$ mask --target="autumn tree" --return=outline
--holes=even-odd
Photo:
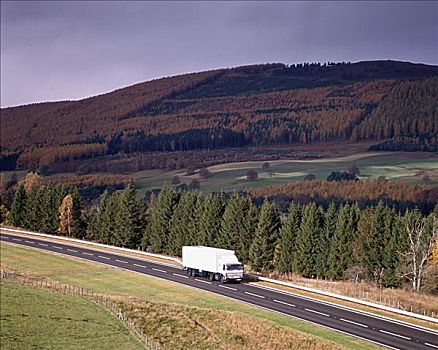
[[[189,190],[199,190],[200,188],[200,183],[197,179],[193,179],[190,183],[188,187]]]
[[[73,199],[70,193],[66,196],[65,196],[59,208],[60,218],[60,224],[58,230],[59,233],[68,237],[72,237],[73,235],[72,233],[74,228],[73,227]]]
[[[211,175],[211,174],[207,168],[203,167],[199,169],[199,176],[204,179],[206,179],[212,176]]]
[[[179,176],[176,175],[172,177],[171,182],[172,185],[177,185],[181,183],[181,181],[179,177]]]
[[[262,166],[262,168],[264,172],[269,174],[270,178],[271,178],[273,173],[271,167],[270,163],[268,162],[264,162]]]
[[[253,169],[247,171],[246,176],[247,181],[253,181],[257,180],[258,176],[258,175],[257,171],[253,170]]]
[[[10,223],[10,212],[7,207],[3,204],[1,204],[0,207],[0,224],[7,225],[11,224]]]
[[[34,172],[28,172],[25,177],[22,181],[21,183],[22,183],[27,193],[28,192],[34,188],[38,188],[43,185],[43,180],[41,176]]]

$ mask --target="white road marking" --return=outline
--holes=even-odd
[[[380,332],[390,335],[404,339],[409,340],[411,340],[411,338],[405,336],[390,332],[383,330],[379,330]]]
[[[109,257],[101,256],[100,255],[97,257],[102,258],[107,260],[111,260],[110,259]]]
[[[53,248],[63,250],[63,248],[58,246],[52,246]]]
[[[82,254],[92,256],[94,256],[94,254],[85,252],[82,252]]]
[[[160,269],[152,268],[152,270],[164,273],[166,273],[168,272]]]
[[[123,263],[128,264],[128,262],[116,259],[115,261]]]
[[[224,288],[235,291],[237,291],[237,289],[233,288],[223,285],[219,285],[219,287]]]
[[[134,263],[133,265],[136,266],[141,267],[146,269],[147,267],[146,266]]]
[[[356,325],[367,328],[369,327],[367,325],[356,322],[346,319],[341,318],[340,320],[346,322]]]
[[[12,239],[12,240],[19,241],[21,241],[21,239],[13,238]]]
[[[171,273],[174,275],[182,278],[187,278],[185,279],[190,278],[188,276],[177,274],[175,273]]]
[[[246,294],[260,298],[265,298],[265,297],[254,293],[248,292],[243,292]]]
[[[306,308],[305,309],[305,310],[316,314],[322,315],[327,317],[331,317],[329,316],[331,315],[324,313],[314,310]]]
[[[429,343],[424,343],[425,345],[430,347],[437,348],[438,350],[438,345],[436,345]]]
[[[332,302],[322,301],[318,299],[309,297],[305,297],[301,295],[295,293],[283,291],[276,288],[261,286],[251,282],[247,283],[256,288],[273,291],[280,294],[291,296],[304,300],[306,300],[323,305],[327,305],[334,308],[342,310],[347,310],[356,314],[361,315],[365,315],[372,318],[399,325],[431,334],[436,336],[436,331],[425,327],[415,325],[405,322],[393,319],[383,316],[374,314],[370,312],[360,311],[351,307],[341,306]],[[380,343],[374,342],[380,345]],[[388,347],[387,345],[384,346]]]
[[[296,307],[296,305],[285,302],[278,300],[274,299],[273,301],[277,303],[283,304],[288,306],[295,307]]]
[[[25,242],[26,242],[30,244],[35,244],[35,242],[25,240]]]
[[[67,249],[69,251],[78,253],[77,252],[77,250],[71,249]]]
[[[42,243],[38,243],[39,245],[44,246],[49,246],[46,244]]]
[[[211,282],[197,279],[195,279],[196,281],[208,284],[213,284]]]

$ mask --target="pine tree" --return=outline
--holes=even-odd
[[[258,208],[254,205],[248,197],[247,200],[249,209],[245,218],[244,227],[242,231],[240,251],[242,261],[245,263],[249,262],[250,258],[249,257],[250,252],[250,248],[254,239],[257,226],[259,218],[259,212]]]
[[[385,224],[384,239],[385,243],[382,258],[382,264],[384,268],[382,283],[384,287],[398,287],[400,284],[400,279],[398,275],[398,268],[400,263],[398,251],[399,249],[399,232],[401,219],[396,213],[394,209],[387,208],[385,215]]]
[[[306,277],[314,277],[317,273],[317,265],[319,240],[321,235],[322,221],[322,214],[314,202],[305,206],[303,212],[299,233],[296,241],[297,271]]]
[[[66,194],[64,188],[61,186],[53,186],[49,185],[49,186],[42,187],[38,190],[42,193],[42,204],[40,216],[40,231],[53,234],[57,233],[60,225],[60,216],[59,209],[64,198]]]
[[[206,197],[203,193],[198,193],[196,201],[194,217],[194,221],[190,227],[190,233],[189,238],[187,244],[190,245],[201,245],[203,239],[200,234],[200,225],[201,221],[204,211],[204,205],[206,201]]]
[[[364,232],[360,232],[363,246],[363,263],[369,272],[376,284],[376,285],[381,286],[381,282],[383,277],[384,268],[382,259],[385,242],[384,235],[384,229],[385,209],[383,203],[379,202],[378,207],[371,209],[371,224],[368,233]],[[361,225],[361,229],[363,229],[365,225]]]
[[[219,234],[221,226],[221,220],[224,212],[225,206],[224,199],[222,195],[210,194],[206,196],[204,202],[202,216],[201,216],[198,229],[199,229],[200,243],[201,245],[210,246],[217,246]]]
[[[242,238],[245,227],[245,221],[248,209],[248,204],[246,199],[239,196],[235,191],[228,201],[221,222],[221,226],[219,234],[217,247],[225,249],[232,249],[236,251],[238,258],[242,259],[242,250],[245,250],[242,246]]]
[[[353,265],[354,261],[353,256],[353,243],[356,237],[357,231],[357,224],[359,216],[359,210],[357,206],[353,206],[346,204],[340,208],[336,225],[335,233],[331,241],[328,259],[328,277],[332,279],[338,279],[343,277],[346,270]]]
[[[377,286],[395,286],[399,283],[396,275],[396,271],[398,263],[397,251],[398,247],[398,225],[395,211],[390,209],[381,202],[377,206],[363,211],[360,216],[358,224],[358,236],[355,245],[355,250],[360,264],[366,268],[369,275],[373,280]]]
[[[79,191],[75,185],[70,191],[73,201],[73,209],[72,213],[73,217],[73,228],[74,226],[73,234],[75,238],[83,238],[85,234],[85,224],[82,218],[82,213],[81,209],[82,203],[82,199]]]
[[[338,215],[337,211],[336,206],[332,201],[328,208],[326,213],[324,214],[324,218],[323,227],[321,231],[321,235],[317,249],[318,258],[317,259],[317,275],[321,277],[327,277],[328,267],[328,257],[330,249],[330,244],[331,240],[335,233],[336,227],[337,215]]]
[[[10,214],[10,218],[12,226],[21,227],[26,227],[25,222],[26,224],[27,204],[27,195],[23,185],[20,185],[16,193],[15,194]]]
[[[151,250],[156,253],[166,252],[168,243],[171,225],[171,221],[175,208],[178,203],[178,193],[173,189],[167,186],[165,186],[159,195],[154,205],[149,223],[150,227],[148,230],[150,246]]]
[[[36,188],[38,187],[32,187],[28,193],[27,191],[27,201],[25,223],[26,227],[32,230],[39,231],[43,231],[43,223],[46,219],[45,216],[48,215],[48,211],[47,204],[45,198],[46,187]]]
[[[143,229],[143,224],[141,221],[141,217],[139,207],[135,197],[136,196],[136,192],[133,186],[130,186],[117,194],[116,198],[117,202],[117,210],[115,218],[114,216],[115,225],[113,234],[115,244],[124,247],[131,248],[135,248],[139,246]]]
[[[253,269],[257,271],[267,271],[272,269],[273,265],[275,247],[278,239],[278,231],[280,223],[278,210],[275,204],[271,203],[266,199],[261,207],[259,219],[253,242],[250,249],[250,264]]]
[[[287,273],[295,271],[296,242],[296,238],[298,235],[301,222],[301,216],[302,214],[300,205],[292,203],[289,208],[287,216],[281,227],[279,236],[280,236],[278,251],[275,260],[275,267],[278,272],[283,273]]]
[[[195,213],[197,197],[197,194],[193,192],[184,192],[182,195],[173,215],[168,248],[168,252],[169,254],[181,256],[181,250],[182,246],[191,244],[192,240],[191,234],[195,219]]]
[[[102,195],[99,202],[97,209],[96,217],[93,223],[96,231],[95,233],[97,238],[101,243],[110,244],[117,244],[114,233],[115,231],[115,218],[117,214],[117,201],[118,193],[109,194],[106,190]]]

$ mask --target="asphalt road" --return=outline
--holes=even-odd
[[[12,243],[64,254],[121,268],[179,283],[245,302],[275,312],[301,319],[370,341],[389,348],[406,350],[421,349],[429,350],[438,349],[438,332],[369,314],[305,297],[293,294],[273,290],[247,283],[233,284],[222,284],[218,282],[212,282],[200,277],[193,278],[188,276],[179,267],[169,266],[113,253],[109,253],[67,244],[8,234],[1,232],[0,240]]]

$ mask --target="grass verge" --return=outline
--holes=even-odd
[[[142,275],[116,268],[95,264],[50,253],[41,252],[34,249],[18,247],[2,241],[1,246],[2,266],[48,277],[53,280],[116,296],[126,309],[130,310],[130,317],[135,319],[145,329],[145,333],[150,334],[165,347],[176,348],[205,349],[208,342],[217,338],[217,343],[222,343],[229,349],[244,349],[248,348],[261,349],[271,348],[284,349],[296,348],[325,349],[378,349],[376,345],[321,327],[225,298],[178,284]],[[196,339],[189,338],[198,334]],[[212,348],[217,346],[214,341]],[[258,343],[248,343],[253,340]],[[189,339],[190,344],[185,343]]]

